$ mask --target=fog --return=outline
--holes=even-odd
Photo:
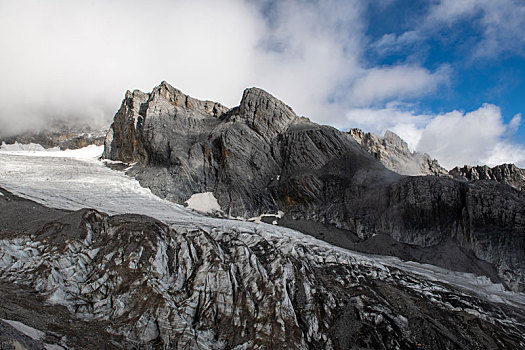
[[[273,13],[264,15],[264,4],[236,0],[214,1],[59,1],[9,1],[0,1],[0,77],[0,126],[3,135],[41,127],[55,119],[70,119],[97,124],[109,122],[118,108],[126,90],[140,89],[147,92],[164,80],[194,97],[218,101],[229,106],[237,105],[246,87],[259,86],[283,99],[301,113],[322,121],[323,108],[338,108],[326,102],[341,80],[355,73],[359,69],[351,62],[358,53],[357,46],[350,35],[342,41],[336,27],[346,21],[354,21],[352,28],[360,37],[357,7],[329,1],[324,6],[290,1],[271,6]],[[352,45],[356,46],[351,55],[345,54],[344,49]],[[333,11],[335,7],[345,11]]]
[[[164,80],[193,97],[217,101],[232,107],[238,104],[245,88],[255,86],[265,89],[291,106],[297,114],[306,116],[317,122],[343,129],[358,127],[381,134],[388,128],[401,133],[411,145],[451,164],[462,162],[491,163],[495,161],[513,161],[525,164],[525,147],[508,141],[511,131],[519,128],[521,118],[514,118],[516,126],[506,124],[498,108],[490,110],[502,126],[484,141],[494,144],[494,152],[478,152],[471,147],[463,156],[453,149],[454,141],[447,133],[429,132],[440,127],[431,121],[446,113],[420,115],[419,111],[407,111],[404,102],[435,94],[454,82],[454,69],[446,62],[430,70],[417,61],[398,62],[385,66],[373,66],[366,58],[367,50],[396,46],[401,50],[408,40],[417,41],[426,35],[424,31],[408,31],[412,35],[386,36],[374,43],[366,34],[366,0],[281,0],[201,0],[197,1],[177,0],[126,1],[80,0],[0,0],[0,137],[44,127],[54,120],[69,120],[98,127],[109,124],[127,90],[139,89],[147,93]],[[447,8],[453,18],[464,18],[465,14],[447,1],[437,1],[435,9]],[[480,118],[484,113],[466,113],[470,119]],[[509,157],[508,149],[518,150],[519,157]],[[440,17],[440,21],[432,20],[433,26],[448,24]],[[466,136],[462,139],[467,148],[473,141]],[[458,127],[470,128],[472,123],[456,123]],[[489,34],[500,25],[491,23]],[[459,130],[458,135],[478,135]],[[451,147],[441,147],[448,140]]]

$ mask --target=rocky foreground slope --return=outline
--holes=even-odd
[[[196,217],[195,223],[165,223],[147,216],[132,214],[110,216],[92,209],[74,211],[51,209],[29,200],[20,198],[0,187],[0,319],[0,344],[4,347],[22,345],[29,349],[59,348],[98,349],[104,348],[247,349],[512,349],[525,348],[525,300],[522,294],[506,293],[484,294],[483,285],[470,288],[440,280],[438,271],[430,277],[417,272],[424,267],[399,265],[338,249],[289,230],[279,229],[263,224],[235,224],[225,220],[205,221]],[[22,334],[16,321],[32,328],[32,338]]]
[[[447,177],[425,176],[403,176],[387,169],[348,133],[341,132],[331,127],[318,125],[295,114],[292,109],[263,90],[252,88],[245,91],[239,106],[229,109],[215,102],[195,100],[164,82],[148,94],[138,91],[128,92],[106,137],[104,158],[136,164],[128,172],[159,196],[182,203],[195,193],[213,192],[223,211],[232,216],[250,217],[282,210],[285,214],[284,219],[293,225],[308,228],[310,223],[320,223],[333,229],[330,242],[342,246],[353,240],[366,241],[379,234],[388,236],[399,242],[424,247],[430,247],[446,243],[472,253],[477,258],[492,265],[508,288],[518,291],[525,290],[525,193],[507,185],[491,181],[466,182]]]

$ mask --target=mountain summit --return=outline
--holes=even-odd
[[[354,135],[298,117],[291,108],[265,91],[255,88],[246,89],[239,106],[229,109],[216,102],[195,100],[164,82],[150,93],[128,92],[106,138],[104,158],[136,164],[127,172],[156,194],[179,203],[184,203],[194,194],[212,192],[224,212],[231,216],[253,217],[282,211],[285,215],[279,223],[316,235],[321,224],[328,233],[318,237],[340,246],[356,250],[356,243],[363,248],[369,240],[377,242],[368,246],[381,246],[392,254],[464,271],[482,273],[502,282],[510,289],[521,291],[525,290],[525,193],[494,181],[469,181],[437,176],[404,176],[386,168]],[[417,248],[435,247],[434,251],[449,252],[430,259]],[[386,248],[396,244],[405,244],[402,249]],[[376,235],[390,239],[380,244]],[[442,168],[434,167],[439,174]]]

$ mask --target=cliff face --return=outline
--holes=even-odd
[[[472,166],[456,167],[450,171],[451,175],[457,178],[469,180],[469,181],[486,180],[496,181],[505,184],[509,185],[519,190],[524,191],[525,189],[525,170],[517,167],[513,164],[502,164],[492,168],[485,166]]]
[[[525,289],[525,194],[503,184],[479,182],[468,183],[445,177],[406,177],[387,169],[350,134],[297,117],[289,107],[261,89],[247,89],[238,107],[228,109],[216,103],[197,101],[164,83],[148,94],[138,92],[128,93],[107,137],[104,156],[109,159],[138,163],[128,172],[158,195],[182,203],[194,193],[213,192],[225,212],[233,216],[251,217],[282,210],[289,219],[314,221],[335,226],[364,241],[378,234],[386,234],[401,242],[429,247],[451,239],[458,245],[475,253],[477,257],[495,265],[499,275],[508,287],[517,290]],[[383,145],[391,160],[405,153],[406,145],[391,135]],[[444,170],[427,162],[426,170],[441,174]]]
[[[145,185],[161,196],[182,203],[195,193],[213,191],[222,208],[229,215],[251,217],[267,212],[277,212],[280,204],[275,196],[275,188],[287,178],[306,172],[312,173],[337,157],[342,157],[351,149],[357,163],[364,162],[391,176],[397,177],[379,165],[349,136],[330,127],[317,125],[304,118],[297,117],[292,109],[263,90],[254,88],[245,90],[239,107],[228,109],[216,103],[193,100],[164,82],[149,94],[138,92],[128,93],[108,133],[104,154],[105,158],[132,163],[137,162],[131,172]],[[356,163],[353,167],[356,172],[361,167]]]

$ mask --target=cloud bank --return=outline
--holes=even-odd
[[[70,1],[52,0],[43,2],[30,0],[14,1],[0,1],[0,46],[3,52],[0,56],[0,102],[3,106],[0,116],[4,132],[46,123],[50,118],[74,118],[92,121],[109,120],[118,107],[126,89],[137,89],[149,91],[163,80],[167,80],[184,90],[199,97],[219,98],[226,103],[235,104],[254,69],[255,48],[264,24],[263,20],[250,5],[242,1],[161,1]]]
[[[230,106],[237,105],[245,87],[259,86],[291,105],[298,114],[307,116],[317,122],[341,128],[358,127],[377,132],[391,129],[407,139],[412,148],[426,151],[446,164],[521,160],[507,151],[513,146],[507,137],[520,126],[520,117],[505,125],[497,106],[486,105],[470,113],[453,112],[437,115],[416,113],[409,102],[438,92],[454,80],[454,70],[447,63],[428,69],[416,60],[372,67],[365,58],[367,49],[387,53],[415,45],[427,35],[426,29],[433,25],[448,26],[463,18],[475,15],[485,34],[480,47],[488,48],[508,31],[519,32],[519,13],[512,13],[508,0],[499,8],[488,1],[441,1],[432,3],[421,27],[398,34],[388,34],[375,43],[365,34],[368,24],[364,15],[368,2],[364,0],[329,0],[325,1],[291,0],[276,1],[228,0],[176,0],[129,1],[1,0],[0,5],[0,105],[0,136],[43,127],[53,119],[70,119],[92,124],[108,124],[118,108],[126,90],[140,89],[147,92],[164,80],[196,98],[214,100]],[[467,132],[480,123],[490,123],[491,135],[481,134],[482,143],[473,143],[474,136]],[[464,144],[445,141],[448,135],[469,135]],[[511,49],[523,47],[522,36]],[[457,152],[456,147],[471,147],[470,151]],[[505,22],[501,16],[511,16]]]
[[[2,134],[41,125],[53,118],[73,118],[88,120],[109,120],[118,107],[125,90],[137,88],[148,92],[164,79],[194,97],[217,100],[231,106],[237,104],[244,88],[257,85],[289,103],[299,114],[306,115],[317,121],[341,127],[345,109],[354,102],[362,105],[393,97],[421,96],[423,91],[430,93],[445,79],[442,71],[430,72],[416,64],[376,68],[367,66],[362,57],[365,40],[361,0],[342,1],[334,0],[319,2],[292,0],[276,2],[252,2],[240,0],[215,1],[211,0],[192,1],[184,0],[123,1],[5,0],[0,3],[0,44],[4,51],[0,58],[0,93]],[[410,79],[400,79],[406,74]]]

